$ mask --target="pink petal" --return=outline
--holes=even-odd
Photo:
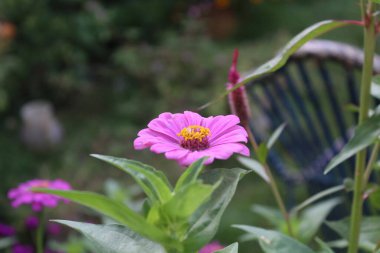
[[[231,127],[235,126],[240,123],[240,119],[237,116],[233,115],[229,115],[223,116],[225,115],[221,115],[213,118],[207,118],[205,121],[205,126],[208,127],[213,135],[219,135],[220,132],[230,128]]]
[[[155,143],[157,144],[153,144],[150,148],[151,151],[155,153],[162,153],[175,150],[180,148],[181,147],[177,144],[167,143]]]
[[[206,161],[205,163],[206,165],[212,163],[214,159],[213,155],[207,150],[203,150],[205,151],[197,151],[189,152],[187,155],[180,159],[180,164],[184,166],[187,166],[200,159],[200,158],[207,157],[205,156],[209,157]]]
[[[175,140],[178,138],[177,135],[178,132],[174,129],[173,128],[173,124],[169,124],[168,120],[166,120],[158,118],[151,121],[148,125],[149,128],[154,131],[161,134],[162,135],[166,135],[167,137],[172,139]]]
[[[185,111],[184,114],[185,118],[187,121],[187,126],[196,125],[202,125],[203,120],[204,118],[197,113],[196,113],[189,111]]]
[[[179,149],[166,152],[165,155],[166,158],[169,159],[174,160],[178,160],[180,159],[189,153],[191,151],[181,148],[179,148]]]
[[[226,133],[217,135],[216,136],[212,134],[211,135],[209,139],[210,143],[212,146],[221,144],[225,143],[242,142],[247,142],[247,134],[243,127],[237,126],[233,126],[235,127],[230,128]]]
[[[234,153],[240,154],[245,156],[249,156],[250,152],[248,148],[244,145],[239,143],[227,143],[229,144],[224,144],[216,146],[209,148],[209,151],[215,158],[224,160],[229,158]]]

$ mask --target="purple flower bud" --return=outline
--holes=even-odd
[[[236,89],[228,94],[229,105],[232,113],[239,117],[242,125],[246,128],[249,126],[249,120],[251,112],[249,105],[247,94],[244,86],[243,86]],[[240,75],[237,69],[237,63],[239,54],[237,49],[235,49],[233,57],[232,65],[229,72],[228,78],[229,82],[227,84],[227,90],[233,89],[239,81]]]
[[[34,251],[33,246],[29,245],[27,245],[16,243],[18,244],[15,244],[12,248],[12,253],[34,253]]]
[[[47,230],[48,234],[53,235],[59,235],[61,231],[61,226],[59,224],[55,223],[49,223],[47,227]]]
[[[39,224],[39,220],[38,217],[34,216],[30,216],[26,218],[25,222],[25,226],[26,226],[28,230],[33,230],[37,229]]]
[[[14,228],[8,225],[0,223],[0,236],[2,237],[6,237],[14,235],[16,232]]]

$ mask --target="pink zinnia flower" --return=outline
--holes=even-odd
[[[200,253],[214,253],[216,251],[224,248],[220,243],[216,242],[211,242],[213,243],[210,243],[203,247],[199,252]]]
[[[51,180],[34,179],[21,184],[17,188],[11,189],[8,193],[8,198],[12,200],[12,207],[16,208],[24,204],[31,205],[34,211],[42,211],[43,207],[47,207],[52,208],[57,206],[60,201],[69,202],[64,198],[44,193],[34,192],[30,189],[35,188],[45,188],[63,190],[70,190],[71,188],[70,184],[60,179],[49,181]]]
[[[244,128],[238,125],[240,121],[238,117],[234,115],[223,115],[205,118],[194,112],[186,111],[183,113],[161,113],[158,118],[154,119],[148,124],[148,128],[141,130],[134,142],[135,149],[139,150],[148,148],[155,153],[164,153],[167,159],[177,160],[181,166],[186,166],[203,157],[208,157],[206,164],[210,164],[216,159],[228,159],[234,152],[245,156],[249,156],[249,150],[242,142],[247,143],[247,133]]]

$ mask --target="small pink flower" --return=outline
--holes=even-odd
[[[12,207],[16,208],[23,204],[30,205],[34,211],[42,211],[43,207],[47,207],[52,208],[57,206],[60,201],[69,202],[64,198],[44,193],[34,192],[30,189],[35,188],[45,188],[63,190],[70,190],[71,188],[70,184],[60,179],[49,181],[51,180],[34,179],[21,184],[17,188],[11,189],[8,193],[8,198],[12,200]]]
[[[212,242],[208,244],[202,248],[199,252],[200,253],[213,253],[218,250],[220,250],[224,248],[220,243],[216,242]]]
[[[203,157],[208,157],[206,164],[210,164],[216,159],[228,159],[234,152],[245,156],[249,156],[249,150],[242,142],[247,143],[247,133],[244,128],[238,125],[240,121],[238,117],[234,115],[223,115],[205,118],[194,112],[186,111],[183,113],[161,113],[158,118],[154,119],[148,124],[148,128],[141,130],[134,142],[135,149],[139,150],[148,148],[155,153],[164,153],[167,159],[177,160],[180,165],[186,166]]]

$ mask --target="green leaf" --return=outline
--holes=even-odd
[[[299,205],[292,210],[291,213],[296,213],[318,200],[325,197],[340,191],[345,190],[345,185],[337,185],[339,186],[335,186],[322,191],[312,196],[304,201]]]
[[[318,253],[334,253],[332,249],[324,242],[321,239],[317,238],[316,237],[316,241],[320,247],[320,250],[318,250]]]
[[[246,225],[234,225],[233,227],[240,229],[246,232],[255,236],[264,252],[267,253],[316,253],[305,245],[283,234],[276,231],[268,230]]]
[[[236,190],[237,185],[240,179],[248,171],[236,168],[234,169],[215,169],[207,171],[200,176],[204,183],[211,184],[212,185],[221,180],[221,184],[216,188],[208,201],[198,209],[196,213],[191,218],[189,231],[186,236],[188,237],[184,242],[186,251],[196,251],[211,240],[216,233],[222,216],[225,210],[232,198]]]
[[[104,215],[109,217],[118,222],[128,227],[132,230],[146,237],[155,241],[162,242],[167,240],[167,236],[160,230],[156,227],[148,223],[144,218],[144,217],[133,211],[122,203],[102,195],[90,192],[76,191],[69,191],[65,190],[63,191],[44,188],[36,188],[35,191],[47,193],[63,197],[77,203],[90,208]]]
[[[166,176],[162,172],[157,170],[150,166],[144,164],[137,161],[120,158],[110,156],[98,155],[94,154],[90,156],[100,159],[118,168],[131,175],[142,188],[152,202],[159,201],[160,203],[164,203],[172,197],[171,186]]]
[[[300,221],[298,233],[298,238],[300,238],[303,242],[307,243],[311,240],[325,220],[327,216],[332,210],[335,207],[342,202],[341,198],[333,198],[328,200],[322,201],[309,207],[304,210],[300,216]]]
[[[258,148],[258,150],[256,154],[259,162],[261,163],[265,163],[269,152],[269,150],[266,145],[265,143],[261,143]]]
[[[370,91],[372,96],[378,99],[380,99],[380,76],[374,76],[372,79],[371,85],[371,89]]]
[[[380,4],[380,0],[370,0],[371,2]]]
[[[204,167],[204,163],[207,159],[207,157],[204,157],[200,159],[191,164],[180,177],[177,182],[175,188],[175,192],[182,188],[183,187],[196,181],[200,173],[203,171]]]
[[[372,216],[362,217],[360,232],[360,237],[359,246],[363,249],[373,252],[377,244],[380,240],[380,217]],[[346,218],[340,221],[326,222],[329,227],[339,234],[344,239],[348,240],[349,236],[350,218]]]
[[[170,201],[163,205],[162,209],[164,214],[171,217],[182,218],[187,218],[193,214],[206,200],[208,200],[214,190],[218,186],[218,182],[216,185],[207,185],[202,183],[198,181],[199,182],[194,182],[185,186],[178,191],[173,197]]]
[[[273,148],[272,147],[278,139],[282,133],[286,126],[286,123],[284,123],[280,125],[273,133],[270,137],[267,143],[267,148],[269,149]]]
[[[215,251],[214,253],[238,253],[238,243],[236,243],[238,242],[234,243],[223,249]]]
[[[1,238],[0,241],[0,249],[4,249],[9,248],[16,242],[16,239],[12,237],[7,237],[5,238]]]
[[[86,223],[63,220],[56,220],[54,221],[65,225],[77,230],[85,235],[90,241],[94,247],[98,252],[107,253],[143,253],[141,252],[167,253],[160,245],[140,236],[127,228],[123,226],[119,225],[98,225]]]
[[[352,24],[352,23],[345,21],[328,20],[319,22],[307,28],[297,35],[289,42],[286,45],[276,56],[259,67],[250,74],[242,78],[240,82],[231,89],[225,92],[216,98],[204,105],[199,108],[200,110],[205,108],[214,103],[222,99],[226,96],[231,92],[240,87],[250,82],[267,74],[274,72],[283,66],[292,54],[294,53],[302,46],[307,42],[329,31],[334,29]]]
[[[280,227],[284,219],[280,211],[274,208],[256,204],[252,206],[251,210],[255,213],[263,217],[269,222],[273,225],[277,227]]]
[[[262,164],[255,160],[250,158],[239,156],[237,159],[241,164],[245,166],[249,169],[253,171],[261,177],[265,181],[269,183],[269,178],[267,174],[266,173],[265,169]]]
[[[380,134],[380,115],[374,115],[357,127],[355,131],[354,135],[344,147],[339,154],[332,159],[327,166],[324,172],[325,175],[338,165],[354,155],[360,151],[368,147],[375,142],[378,138]]]
[[[378,186],[373,189],[371,195],[370,193],[368,200],[369,198],[370,206],[373,208],[377,210],[380,210],[380,189]]]

